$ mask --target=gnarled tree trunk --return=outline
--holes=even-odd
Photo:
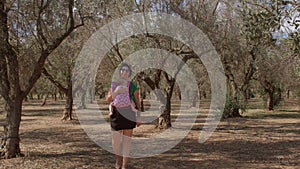
[[[33,66],[33,70],[29,76],[29,80],[24,83],[20,83],[20,65],[18,61],[18,53],[16,53],[15,47],[10,44],[9,28],[8,19],[9,12],[15,12],[9,9],[11,4],[7,5],[5,0],[1,0],[0,3],[0,70],[0,95],[4,98],[5,106],[5,110],[7,114],[6,119],[7,125],[1,147],[3,147],[0,151],[1,156],[7,158],[17,157],[21,155],[20,144],[19,129],[21,120],[22,102],[31,90],[36,82],[40,78],[42,69],[48,56],[60,45],[63,40],[69,36],[72,31],[78,27],[83,25],[83,23],[79,25],[75,25],[73,13],[74,9],[74,0],[68,0],[68,13],[65,32],[51,39],[46,39],[43,32],[44,24],[42,27],[42,15],[45,9],[49,9],[49,3],[43,3],[35,9],[39,10],[36,18],[37,37],[41,38],[38,44],[43,44],[38,60]],[[20,84],[24,84],[23,91],[21,89]]]
[[[240,107],[238,97],[238,87],[234,79],[234,76],[231,71],[229,67],[230,66],[226,66],[225,68],[227,80],[228,80],[229,86],[231,90],[231,95],[230,93],[228,100],[227,98],[227,102],[231,102],[230,103],[226,103],[225,111],[223,116],[226,117],[242,117],[240,113],[239,112]]]
[[[8,158],[15,157],[21,155],[19,143],[20,142],[19,133],[19,129],[21,120],[22,102],[24,98],[21,91],[19,83],[19,66],[17,58],[17,55],[9,43],[8,17],[8,10],[5,6],[5,1],[0,1],[0,40],[1,38],[0,45],[0,94],[3,96],[5,104],[5,110],[7,114],[6,119],[6,125],[4,136],[1,147],[3,148],[0,151],[1,157]]]
[[[6,107],[7,115],[7,128],[4,134],[4,139],[1,146],[3,148],[1,152],[1,156],[5,158],[11,158],[19,156],[22,156],[19,143],[20,143],[19,133],[19,129],[21,120],[22,104],[22,99],[16,99],[15,101],[7,103],[7,109]]]
[[[275,94],[273,90],[272,92],[271,90],[267,92],[267,97],[268,95],[267,100],[267,106],[269,111],[275,110],[274,109],[274,104],[275,106],[274,102],[275,104],[274,95]]]
[[[275,96],[276,88],[275,84],[271,81],[270,81],[265,78],[264,78],[260,80],[261,85],[263,86],[265,91],[266,91],[267,97],[267,109],[270,111],[274,110],[275,105],[277,101]],[[279,103],[279,100],[278,101]]]
[[[166,129],[170,127],[171,127],[171,103],[170,98],[167,98],[166,103],[166,105],[160,107],[160,111],[162,112],[158,119],[158,122],[157,127],[161,129]]]
[[[238,95],[237,97],[238,93],[237,89],[238,91],[236,84],[233,84],[234,82],[231,83],[232,89],[232,101],[231,99],[232,104],[230,105],[232,105],[230,109],[231,111],[229,115],[229,117],[242,117],[240,113],[239,112],[239,108],[240,110],[239,106]]]
[[[67,97],[65,105],[65,107],[63,115],[62,120],[71,120],[73,119],[72,115],[73,109],[73,101],[72,88],[72,84],[73,83],[69,84],[69,86],[67,90],[67,94],[66,92]]]
[[[46,77],[49,80],[59,89],[60,93],[64,93],[66,95],[66,99],[65,106],[62,118],[62,120],[71,120],[73,119],[72,115],[73,109],[73,103],[72,82],[70,74],[68,77],[68,83],[67,87],[65,87],[58,81],[44,68],[43,68],[42,72]],[[69,72],[71,72],[70,70]]]

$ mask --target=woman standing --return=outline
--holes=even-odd
[[[128,158],[130,151],[131,138],[133,133],[133,128],[139,127],[141,123],[140,116],[140,112],[134,112],[130,104],[123,103],[128,99],[124,98],[119,100],[118,102],[120,106],[117,106],[118,104],[113,104],[116,105],[112,107],[112,115],[110,116],[110,120],[112,131],[112,146],[114,151],[116,155],[116,165],[115,165],[117,169],[121,168],[121,162],[123,161],[122,165],[122,169],[126,168],[128,162]],[[123,86],[118,86],[118,82],[113,82],[110,88],[106,100],[111,103],[117,96],[124,95],[128,94],[130,99],[135,103],[136,109],[140,111],[140,105],[138,89],[137,87],[129,78],[132,72],[131,68],[128,64],[124,63],[120,65],[119,74],[120,78],[125,78],[128,82],[127,88]],[[122,153],[120,149],[122,143],[123,147]]]

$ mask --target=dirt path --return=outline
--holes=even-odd
[[[266,112],[260,109],[252,109],[244,114],[245,118],[228,119],[221,121],[217,129],[209,139],[204,143],[198,143],[199,133],[201,132],[205,116],[199,116],[191,131],[179,144],[170,150],[162,154],[151,157],[143,158],[136,158],[130,160],[129,168],[136,169],[174,169],[219,168],[296,168],[300,166],[300,114],[299,103],[292,102],[282,105],[286,108],[271,112]],[[114,155],[108,151],[104,150],[91,140],[83,130],[78,122],[79,121],[65,122],[60,121],[62,104],[50,103],[46,106],[42,107],[34,103],[25,103],[20,132],[21,138],[21,150],[27,157],[4,160],[0,160],[0,168],[24,169],[51,168],[66,168],[70,169],[77,168],[106,169],[113,168],[114,164]],[[152,125],[147,124],[135,130],[135,137],[151,137],[151,134],[159,131],[154,129]]]

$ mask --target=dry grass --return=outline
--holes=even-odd
[[[142,168],[149,169],[199,168],[297,168],[300,164],[300,112],[298,100],[288,100],[274,111],[268,112],[260,107],[256,109],[253,108],[244,113],[244,118],[225,119],[221,121],[218,127],[211,137],[203,144],[198,143],[199,133],[201,132],[208,108],[208,102],[201,102],[201,113],[189,134],[176,146],[170,150],[162,154],[153,157],[133,159],[130,160],[129,168],[138,169]],[[21,158],[17,158],[5,160],[0,160],[0,168],[24,169],[51,168],[66,168],[70,169],[79,168],[104,169],[113,168],[114,164],[114,155],[104,150],[92,141],[89,138],[83,130],[77,120],[64,122],[60,121],[62,114],[63,102],[48,103],[45,107],[40,107],[39,102],[26,102],[24,108],[20,132],[21,142],[21,150],[26,156]],[[136,137],[150,137],[156,132],[160,132],[159,130],[155,130],[151,124],[146,124],[141,127],[136,129],[134,135]],[[251,104],[259,106],[262,102],[255,100]],[[5,118],[2,113],[1,118]],[[107,107],[104,104],[102,108]]]

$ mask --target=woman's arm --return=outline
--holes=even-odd
[[[141,109],[141,106],[139,97],[139,93],[137,89],[134,93],[135,103],[137,107],[137,108],[140,112]]]
[[[113,99],[112,94],[112,89],[110,88],[106,97],[106,101],[108,102],[112,102]]]
[[[141,106],[139,97],[139,93],[137,89],[134,93],[134,95],[136,106],[138,110],[137,115],[137,119],[136,124],[138,128],[141,124],[141,111],[140,113],[141,109]]]

